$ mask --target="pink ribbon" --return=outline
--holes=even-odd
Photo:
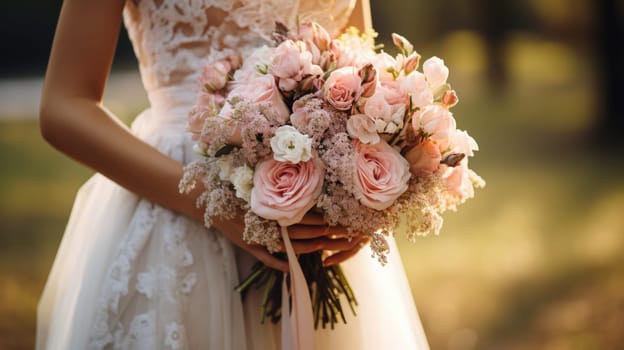
[[[307,283],[289,237],[286,227],[281,227],[281,233],[285,246],[287,254],[289,266],[291,292],[292,298],[292,311],[290,306],[285,273],[282,285],[282,350],[314,350],[314,329],[312,309],[312,305],[308,289]]]

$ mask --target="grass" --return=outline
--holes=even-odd
[[[546,57],[537,62],[515,59],[510,84],[500,91],[488,88],[480,77],[480,63],[452,50],[461,48],[461,40],[468,40],[474,50],[475,37],[465,33],[452,38],[452,45],[441,44],[440,52],[451,68],[464,64],[469,68],[453,71],[452,81],[462,100],[455,111],[460,127],[467,129],[479,142],[481,150],[470,163],[489,183],[457,213],[448,213],[441,236],[421,238],[414,244],[399,240],[404,263],[432,349],[466,350],[477,349],[617,349],[624,341],[621,325],[624,321],[624,261],[621,251],[624,246],[624,166],[620,155],[594,151],[586,141],[586,129],[591,125],[594,100],[591,73],[583,56],[569,56],[564,49],[538,43],[533,52],[557,56],[550,66]],[[32,349],[34,341],[36,305],[61,237],[76,191],[91,173],[53,150],[40,139],[37,122],[30,120],[0,121],[0,292],[0,349]],[[521,38],[511,49],[521,58],[523,50],[531,50],[532,39]],[[553,71],[540,81],[540,70],[555,70],[565,67],[564,73]]]

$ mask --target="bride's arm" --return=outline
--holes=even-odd
[[[195,207],[195,199],[201,189],[189,196],[178,193],[178,183],[183,173],[182,165],[173,159],[169,158],[131,134],[129,130],[102,105],[102,97],[121,26],[121,16],[124,0],[66,0],[63,5],[45,78],[40,109],[40,126],[43,137],[51,144],[65,154],[103,174],[127,189],[154,202],[198,220],[203,221],[203,210]],[[225,221],[215,220],[215,226],[232,241],[255,256],[269,266],[287,271],[287,264],[269,254],[263,247],[249,245],[242,241],[242,226],[239,220]]]
[[[198,188],[190,195],[181,195],[178,191],[178,183],[183,173],[182,164],[166,156],[134,136],[129,130],[102,105],[102,98],[121,26],[122,12],[125,0],[65,0],[61,12],[43,87],[40,109],[40,126],[43,137],[53,146],[79,162],[101,173],[129,190],[158,204],[203,222],[203,209],[195,207],[195,199],[203,189]],[[325,236],[323,223],[313,218],[306,218],[307,223],[317,226],[295,226],[291,230],[296,237],[298,232],[301,238],[322,238],[299,242],[296,247],[301,251],[325,249],[350,250],[355,243],[342,240],[332,240]],[[287,270],[287,264],[269,254],[264,247],[246,244],[242,239],[242,220],[221,221],[215,219],[214,226],[235,244],[244,249],[269,266],[282,270]]]
[[[124,4],[124,0],[66,0],[62,8],[44,83],[40,108],[40,126],[43,137],[56,148],[78,161],[94,169],[130,190],[158,203],[163,203],[175,210],[198,219],[201,215],[190,197],[178,194],[176,185],[183,172],[179,163],[157,151],[131,134],[129,130],[103,106],[101,101],[121,26],[121,14]]]

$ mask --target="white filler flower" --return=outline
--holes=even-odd
[[[220,180],[223,181],[229,181],[233,173],[233,170],[231,162],[231,157],[228,155],[224,155],[218,158],[217,157],[216,163],[220,170],[219,175]]]
[[[308,161],[312,156],[311,150],[312,142],[310,137],[301,133],[295,128],[288,125],[277,128],[274,136],[270,141],[272,150],[274,154],[274,159],[281,162],[290,162],[296,164],[302,161]]]
[[[251,194],[253,186],[253,181],[254,173],[252,169],[245,165],[235,169],[230,178],[230,182],[233,184],[236,191],[236,197],[240,198],[248,202],[250,201]]]

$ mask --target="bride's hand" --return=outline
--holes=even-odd
[[[332,254],[324,260],[324,265],[329,266],[338,264],[346,260],[356,254],[367,242],[368,238],[363,235],[358,235],[350,238],[346,228],[341,226],[335,226],[329,227],[321,215],[314,212],[309,212],[304,217],[300,223],[288,227],[288,232],[292,242],[293,248],[296,254],[303,254],[310,253],[321,250],[333,252]]]
[[[296,254],[304,254],[322,250],[334,252],[324,260],[324,265],[329,266],[338,264],[353,256],[366,244],[368,239],[361,235],[349,239],[346,228],[339,226],[329,227],[320,214],[314,213],[307,213],[299,224],[293,225],[288,227],[289,236],[292,240],[292,244]],[[264,246],[256,244],[249,244],[243,240],[244,220],[240,216],[232,220],[225,220],[213,219],[213,225],[217,230],[234,244],[244,250],[269,267],[285,272],[289,271],[288,262],[270,254]]]
[[[238,217],[232,220],[225,220],[213,219],[213,225],[219,232],[233,243],[253,256],[264,264],[274,269],[286,272],[290,270],[287,262],[268,252],[264,246],[256,244],[250,244],[244,241],[243,234],[245,226],[243,217],[240,214]]]

